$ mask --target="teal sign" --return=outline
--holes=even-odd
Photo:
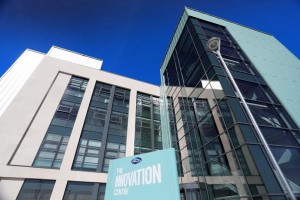
[[[162,150],[144,154],[114,160],[110,160],[108,177],[105,195],[105,200],[161,200],[159,199],[168,200],[180,200],[179,191],[178,178],[176,164],[175,152],[173,148]]]

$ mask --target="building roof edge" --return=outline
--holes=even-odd
[[[239,23],[235,22],[219,17],[212,14],[197,10],[192,8],[186,7],[185,6],[185,10],[186,10],[188,15],[190,16],[188,12],[189,10],[201,13],[212,17],[226,21],[230,23],[236,24],[236,25],[244,27],[258,32],[271,36],[274,36],[271,34],[257,29],[247,26],[243,25]]]

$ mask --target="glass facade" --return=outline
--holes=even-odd
[[[246,45],[249,40],[241,41],[228,21],[226,27],[190,16],[201,16],[185,10],[163,64],[162,73],[161,97],[155,96],[157,88],[150,86],[148,91],[140,86],[132,87],[132,91],[136,92],[136,113],[129,114],[130,90],[100,81],[110,80],[110,76],[100,79],[88,89],[89,93],[85,95],[88,79],[72,76],[59,103],[38,151],[32,164],[32,169],[28,169],[28,163],[22,164],[21,150],[28,148],[26,136],[28,129],[32,135],[35,129],[31,127],[31,121],[35,122],[40,106],[46,106],[41,102],[10,159],[6,167],[12,167],[4,172],[11,172],[27,167],[29,175],[2,177],[0,186],[4,188],[18,183],[26,177],[30,177],[37,169],[36,179],[25,179],[16,199],[21,200],[25,199],[47,200],[53,195],[68,200],[92,199],[104,200],[105,186],[110,160],[124,157],[134,149],[134,155],[160,150],[164,148],[173,147],[176,153],[178,177],[181,200],[265,199],[288,200],[283,184],[278,181],[278,176],[247,114],[218,57],[212,52],[207,50],[206,43],[211,37],[219,37],[221,41],[221,53],[275,158],[296,197],[300,200],[300,179],[299,175],[300,153],[300,130],[285,109],[286,104],[278,100],[264,79],[268,80],[259,65],[258,59],[249,59],[251,48]],[[86,100],[90,98],[85,118],[79,116],[84,122],[76,137],[70,138],[84,95]],[[74,151],[65,156],[66,149],[69,142],[75,143]],[[43,172],[56,178],[61,173],[67,174],[56,180],[45,180],[49,176],[42,176]],[[130,127],[130,137],[127,138],[129,121],[134,121],[135,116],[135,127]],[[56,182],[60,186],[66,186],[57,191],[52,192]],[[64,157],[66,157],[63,169],[59,170]],[[81,76],[91,76],[83,70]],[[135,146],[128,147],[127,140]],[[270,59],[261,56],[262,60]],[[53,88],[51,84],[47,92]],[[83,179],[79,183],[78,177]],[[12,195],[10,190],[7,194]]]
[[[183,173],[183,170],[181,162],[181,156],[180,151],[177,134],[176,123],[175,115],[174,110],[173,102],[171,98],[169,97],[167,98],[168,110],[168,118],[170,130],[171,138],[171,144],[174,149],[175,149],[176,154],[177,168],[178,174],[180,177]]]
[[[160,110],[161,102],[159,98],[148,94],[138,93],[137,96],[136,119],[135,143],[134,153],[137,154],[145,153],[153,151],[162,149],[162,141],[161,128]]]
[[[100,183],[79,182],[69,181],[71,182],[68,182],[64,195],[63,200],[86,200],[91,199],[100,200],[104,200],[105,186],[105,184],[100,184],[100,186],[99,188],[95,185]],[[98,188],[96,191],[95,188]]]
[[[129,99],[130,91],[128,90],[116,87],[115,92],[113,98],[112,109],[110,118],[109,123],[107,138],[107,142],[105,151],[104,156],[104,162],[102,166],[102,172],[108,172],[109,160],[113,159],[125,157],[126,145],[126,141],[128,121]]]
[[[206,49],[206,41],[212,37],[219,37],[221,41],[221,53],[250,108],[290,185],[294,192],[300,194],[300,184],[297,174],[296,165],[300,164],[299,155],[299,130],[275,96],[234,39],[225,27],[190,17],[187,21],[163,74],[163,94],[167,99],[165,108],[169,109],[164,111],[169,113],[169,121],[161,122],[169,125],[172,146],[177,150],[178,168],[181,192],[182,196],[186,199],[263,199],[268,198],[275,199],[286,199],[274,172],[241,103],[215,54]]]
[[[33,166],[37,167],[52,168],[60,168],[69,139],[75,121],[88,81],[84,79],[76,77],[72,77],[69,83],[59,104],[42,143],[34,161]]]
[[[76,170],[102,172],[108,172],[109,161],[116,158],[125,157],[126,142],[128,118],[129,97],[130,91],[119,87],[98,82],[95,86],[91,101],[89,107],[76,153],[72,169]]]
[[[29,179],[25,179],[25,180],[21,189],[18,195],[17,200],[49,200],[55,183],[55,181],[49,180],[43,180]]]

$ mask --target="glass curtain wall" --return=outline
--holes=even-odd
[[[25,180],[20,191],[18,195],[17,200],[49,200],[52,193],[53,188],[55,183],[55,181],[51,180],[45,180],[29,179],[25,179]]]
[[[76,77],[72,77],[57,108],[57,109],[48,129],[44,139],[41,145],[38,153],[34,161],[33,165],[34,167],[55,168],[60,168],[69,139],[75,121],[88,81],[84,79]]]
[[[297,192],[299,181],[297,177],[295,167],[299,161],[299,130],[282,107],[262,78],[245,55],[242,50],[224,27],[193,18],[189,18],[183,30],[172,55],[163,74],[164,92],[168,99],[168,105],[174,108],[176,135],[172,133],[172,124],[170,124],[172,143],[173,147],[178,150],[181,161],[178,166],[183,168],[179,176],[182,195],[189,199],[234,199],[247,198],[260,199],[269,197],[279,199],[285,199],[280,186],[259,143],[256,135],[222,67],[217,58],[213,53],[206,50],[206,41],[212,37],[221,37],[221,52],[249,105],[282,169],[286,175],[295,192]]]
[[[176,135],[172,136],[172,144],[175,149],[179,149],[177,157],[181,159],[178,163],[179,170],[180,190],[185,199],[219,199],[226,197],[233,199],[238,198],[240,193],[246,195],[246,188],[241,180],[237,178],[239,167],[236,156],[230,147],[230,140],[226,134],[223,119],[218,104],[219,101],[225,97],[223,89],[210,63],[210,54],[206,53],[201,40],[191,33],[187,25],[186,25],[177,44],[164,73],[165,93],[173,109]],[[170,129],[172,133],[172,128],[170,123]]]
[[[116,158],[125,157],[126,142],[128,119],[129,99],[130,91],[126,89],[120,88],[115,86],[97,82],[95,86],[92,98],[89,107],[76,153],[72,169],[75,170],[87,171],[104,172],[108,172],[109,161]]]
[[[136,120],[135,144],[135,148],[134,153],[137,154],[145,153],[153,151],[162,149],[161,123],[160,114],[160,99],[157,97],[148,94],[138,93],[137,96]]]
[[[108,110],[108,104],[110,99],[112,86],[106,84],[100,83],[96,83],[90,104],[88,110],[84,124],[80,139],[76,153],[73,165],[73,169],[87,171],[96,171],[100,160],[100,153],[105,123],[106,118]]]
[[[126,143],[127,129],[128,121],[129,99],[130,92],[128,90],[116,87],[115,92],[113,99],[112,111],[110,116],[106,148],[104,156],[104,161],[102,169],[103,172],[108,172],[109,160],[113,159],[125,157]]]
[[[180,177],[183,173],[183,169],[181,163],[181,157],[179,145],[178,141],[176,125],[175,121],[174,108],[172,99],[169,96],[167,99],[168,108],[169,122],[169,123],[171,138],[171,144],[174,149],[175,149],[177,165],[178,174]]]
[[[300,193],[300,180],[297,175],[298,171],[295,166],[300,163],[299,129],[291,119],[265,82],[260,76],[251,63],[227,30],[223,27],[210,24],[204,21],[196,20],[201,27],[208,39],[211,37],[220,37],[222,41],[221,49],[221,53],[224,57],[226,63],[230,68],[239,87],[258,124],[272,151],[278,163],[285,175],[291,187],[295,193]]]
[[[113,159],[125,157],[128,117],[130,90],[125,89],[111,85],[97,82],[95,86],[86,117],[80,139],[77,149],[72,168],[74,170],[99,172],[108,173],[109,161]],[[105,190],[102,183],[74,183],[70,183],[70,191],[74,190],[75,192],[65,196],[65,199],[80,199],[82,195],[87,195],[87,199],[103,199]],[[82,191],[83,187],[87,190]]]
[[[66,188],[64,195],[63,200],[82,200],[93,199],[93,193],[95,185],[95,183],[83,182],[79,182],[69,181]],[[96,196],[96,200],[104,200],[105,186],[105,184],[100,184],[100,186],[98,192]]]

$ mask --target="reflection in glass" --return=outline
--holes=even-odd
[[[193,18],[189,18],[185,26],[168,63],[163,64],[166,68],[163,75],[164,83],[163,88],[166,97],[170,99],[172,103],[168,101],[168,105],[173,105],[168,110],[174,109],[168,118],[173,118],[173,122],[168,122],[171,133],[172,146],[180,150],[177,156],[179,167],[179,179],[181,191],[185,199],[254,199],[264,198],[271,193],[277,194],[279,199],[284,195],[267,160],[258,144],[258,139],[240,103],[239,97],[237,96],[223,70],[218,59],[213,53],[206,50],[207,39],[211,37],[220,37],[222,41],[221,51],[229,68],[233,73],[234,77],[239,79],[237,83],[264,135],[269,144],[274,148],[283,148],[282,145],[286,145],[289,150],[273,150],[277,155],[280,165],[285,168],[283,171],[291,170],[289,179],[293,182],[293,188],[296,192],[299,183],[296,177],[297,170],[287,163],[295,166],[299,165],[299,136],[298,129],[264,81],[225,27]],[[276,199],[272,195],[271,199]]]
[[[300,191],[300,178],[299,174],[300,156],[300,149],[298,148],[279,147],[275,147],[271,146],[271,151],[272,149],[273,154],[277,161],[281,169],[285,175],[291,187],[294,191],[295,192],[299,193]]]
[[[67,87],[61,100],[58,106],[53,118],[42,143],[34,161],[33,166],[37,167],[50,168],[54,168],[58,169],[60,168],[69,139],[69,137],[72,131],[75,120],[77,116],[81,101],[87,85],[87,80],[80,78],[75,77],[71,77]]]
[[[260,128],[264,136],[268,143],[268,144],[283,145],[294,146],[298,146],[297,142],[289,130],[273,128],[262,127]]]
[[[133,153],[138,154],[150,152],[156,150],[162,149],[161,121],[160,123],[161,118],[160,113],[161,102],[160,98],[151,95],[139,93],[137,95],[136,119],[135,140],[135,149]]]
[[[270,102],[266,95],[262,89],[258,84],[244,81],[239,80],[235,80],[240,90],[243,95],[244,98],[247,99],[251,100],[256,101]]]
[[[18,195],[17,200],[34,200],[32,199],[41,200],[49,200],[55,183],[55,181],[49,180],[45,180],[29,179],[25,179],[25,180],[21,189]]]
[[[250,109],[256,121],[259,125],[269,126],[278,127],[286,127],[286,126],[283,121],[278,114],[274,107],[266,104],[260,104],[248,103]]]
[[[98,192],[94,190],[95,186],[98,183],[80,182],[69,181],[66,188],[64,195],[63,200],[79,200],[92,199],[94,195],[95,196],[97,197],[97,200],[104,200],[104,198],[105,184],[100,184]],[[97,192],[97,194],[93,194],[93,193]]]

